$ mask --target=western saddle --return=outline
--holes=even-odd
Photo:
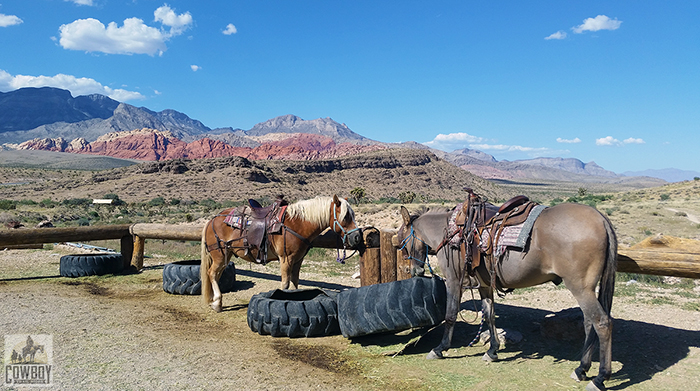
[[[256,261],[263,264],[267,263],[267,251],[268,245],[267,240],[268,234],[273,234],[280,233],[284,226],[284,220],[286,209],[288,204],[283,195],[279,195],[272,204],[264,207],[257,201],[253,199],[248,199],[248,204],[234,209],[230,214],[236,221],[240,222],[240,226],[235,226],[227,221],[227,224],[242,231],[243,246],[248,254],[251,249],[257,248],[258,250]]]
[[[468,194],[467,200],[462,204],[462,209],[456,214],[455,223],[459,228],[459,232],[462,236],[460,243],[460,258],[465,260],[469,275],[474,276],[476,268],[481,264],[481,253],[485,254],[493,280],[495,276],[493,269],[496,261],[493,256],[493,250],[502,232],[505,227],[518,225],[524,223],[531,211],[537,204],[524,195],[515,196],[498,207],[488,202],[478,195],[470,188],[465,188]],[[482,237],[487,237],[487,243],[482,243]]]

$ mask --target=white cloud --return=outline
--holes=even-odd
[[[596,139],[595,143],[599,146],[606,146],[619,145],[620,141],[611,136],[607,136],[607,137]]]
[[[612,19],[604,15],[599,15],[594,18],[588,18],[583,21],[583,24],[571,28],[575,33],[579,34],[585,31],[614,30],[619,28],[622,22],[616,19],[618,18]]]
[[[82,5],[93,6],[93,0],[63,0],[65,1],[72,2],[76,4],[77,5]]]
[[[643,139],[639,138],[628,138],[624,140],[623,139],[623,143],[628,144],[645,144],[645,142]]]
[[[423,144],[432,148],[438,149],[446,151],[450,151],[465,148],[472,143],[477,143],[485,141],[483,138],[467,134],[468,133],[458,132],[460,133],[439,134],[431,141],[423,143]]]
[[[550,149],[542,147],[534,148],[536,147],[529,147],[514,145],[508,145],[498,144],[494,145],[490,144],[471,144],[470,148],[485,151],[493,150],[503,152],[524,152],[532,154],[533,153],[541,153],[550,152]]]
[[[524,154],[530,157],[570,153],[566,150],[554,150],[543,147],[530,147],[515,145],[493,144],[489,144],[488,139],[461,132],[457,133],[439,134],[431,141],[422,144],[437,149],[449,152],[460,149],[466,148],[489,152],[496,152],[511,155]]]
[[[158,8],[154,13],[156,21],[171,28],[169,32],[153,27],[147,26],[140,18],[126,18],[121,28],[116,22],[111,22],[106,26],[98,20],[91,18],[77,20],[60,26],[60,45],[65,49],[112,54],[136,54],[161,55],[167,48],[165,42],[170,38],[182,34],[192,23],[192,18],[189,12],[178,15],[166,5]]]
[[[191,65],[190,68],[195,72],[201,69],[201,67],[197,65]]]
[[[228,24],[223,32],[224,35],[229,35],[236,34],[237,32],[237,28],[232,24]]]
[[[145,99],[143,95],[138,92],[121,89],[115,89],[105,86],[93,79],[83,77],[79,78],[71,75],[59,74],[52,76],[40,76],[18,75],[13,76],[0,68],[0,90],[5,92],[14,90],[25,87],[54,87],[69,90],[73,96],[96,94],[106,95],[115,100],[122,102],[130,100]]]
[[[171,30],[168,36],[174,36],[179,35],[190,27],[193,21],[191,14],[188,12],[178,15],[167,5],[163,5],[154,12],[155,19],[154,20],[161,23],[166,26],[170,26]]]
[[[553,40],[551,39],[560,40],[564,39],[567,37],[567,33],[563,31],[560,30],[544,38],[546,40]]]
[[[559,143],[579,143],[582,141],[577,137],[573,139],[568,139],[558,138],[555,140]]]
[[[1,14],[0,12],[0,27],[6,27],[23,23],[23,20],[18,17],[14,15],[9,15]]]

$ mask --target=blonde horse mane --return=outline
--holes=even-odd
[[[330,205],[333,201],[333,197],[323,196],[318,196],[311,199],[299,201],[288,206],[287,213],[289,218],[298,218],[316,224],[320,227],[328,227],[331,219],[331,210]],[[340,215],[336,216],[339,221],[343,221],[348,213],[353,213],[348,201],[340,197],[341,203]]]

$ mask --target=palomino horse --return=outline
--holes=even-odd
[[[402,244],[403,257],[414,260],[414,268],[418,268],[416,261],[425,262],[428,252],[437,253],[439,269],[446,281],[448,299],[443,338],[438,346],[431,350],[426,358],[442,358],[442,353],[450,348],[451,340],[461,301],[461,296],[465,286],[477,287],[482,300],[482,313],[491,333],[490,346],[483,358],[487,361],[496,360],[499,343],[496,332],[493,302],[495,289],[522,288],[551,282],[558,284],[563,281],[577,301],[584,314],[584,324],[586,336],[580,365],[570,376],[578,381],[586,379],[586,371],[590,370],[595,344],[599,342],[600,367],[598,375],[587,385],[586,390],[603,390],[603,381],[609,379],[611,372],[612,319],[610,315],[617,262],[617,239],[611,224],[607,218],[590,206],[567,203],[544,209],[534,223],[529,241],[523,251],[511,249],[505,251],[500,259],[488,266],[483,254],[474,254],[482,260],[475,269],[474,278],[467,271],[472,260],[460,255],[460,250],[447,243],[449,219],[453,213],[426,213],[411,216],[404,206],[401,210],[403,222],[397,236]],[[599,282],[600,287],[597,299],[595,289]],[[467,223],[468,230],[472,230],[475,225]]]
[[[361,242],[362,234],[356,225],[353,211],[348,202],[336,195],[332,197],[321,196],[308,200],[304,200],[288,205],[281,220],[282,228],[281,233],[267,233],[266,242],[269,250],[263,249],[267,254],[263,262],[279,260],[281,271],[281,289],[288,289],[290,285],[298,289],[301,264],[311,246],[310,242],[329,227],[341,237],[344,248],[354,248]],[[222,311],[222,295],[218,285],[218,281],[232,255],[256,263],[260,249],[248,247],[247,230],[235,228],[226,224],[224,220],[233,209],[229,209],[221,212],[206,224],[202,232],[201,268],[202,295],[205,302],[218,312]]]

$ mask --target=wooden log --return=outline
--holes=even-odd
[[[9,249],[7,250],[16,249],[43,249],[43,244],[39,243],[37,244],[32,244],[12,245],[8,245],[0,246],[0,250]]]
[[[135,268],[139,272],[143,267],[144,260],[145,238],[141,237],[137,235],[133,235],[133,254],[130,262],[130,266]]]
[[[381,283],[380,256],[381,253],[380,248],[367,248],[361,256],[360,259],[360,278],[361,286],[366,286]]]
[[[0,246],[30,244],[81,241],[103,240],[120,239],[125,236],[130,234],[129,229],[130,225],[106,225],[104,226],[70,227],[52,228],[17,229],[5,231],[0,231]]]
[[[382,230],[380,233],[380,265],[381,283],[397,281],[397,253],[394,246],[392,244],[392,238],[394,235],[393,231]]]
[[[402,250],[396,248],[397,258],[397,280],[403,280],[411,278],[411,271],[412,263],[410,259],[404,259]]]
[[[181,225],[163,224],[141,223],[131,225],[130,230],[131,234],[146,239],[176,240],[191,241],[200,241],[203,226],[199,225]]]
[[[700,254],[677,251],[669,251],[631,250],[625,249],[618,251],[618,264],[617,271],[622,272],[657,275],[692,278],[700,279]]]

